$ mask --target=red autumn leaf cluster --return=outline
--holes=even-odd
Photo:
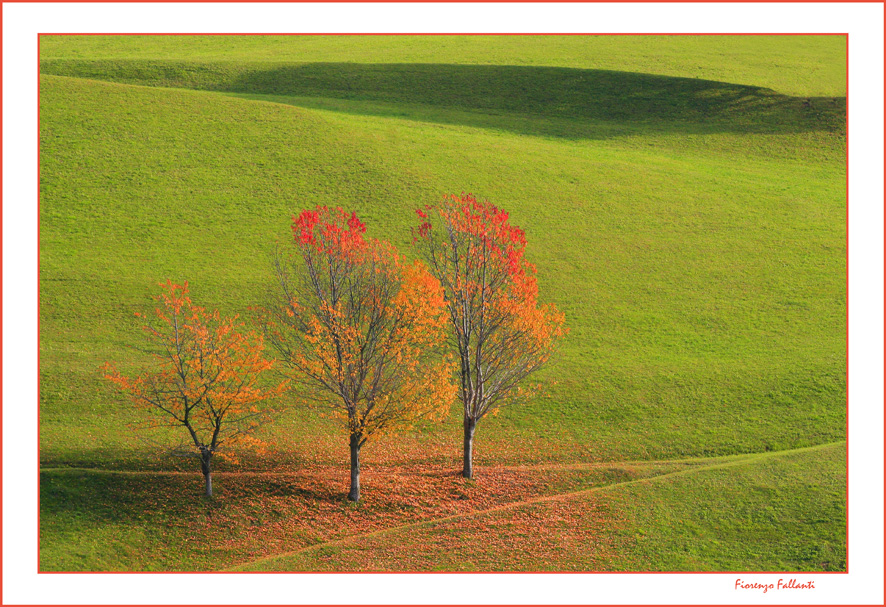
[[[304,210],[297,218],[293,216],[293,224],[292,229],[296,242],[301,245],[313,247],[316,251],[330,255],[342,256],[351,254],[355,251],[363,248],[366,244],[363,235],[366,231],[366,226],[357,218],[356,213],[348,213],[341,208],[331,209],[325,206],[312,210]]]

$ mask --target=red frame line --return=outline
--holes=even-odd
[[[321,4],[476,4],[545,4],[547,0],[410,0],[259,0],[263,4],[289,4],[307,2]],[[701,4],[719,3],[738,4],[764,4],[781,3],[794,4],[839,3],[845,0],[680,0],[680,3]],[[27,4],[31,3],[48,4],[67,4],[82,3],[82,0],[2,0],[6,3]],[[608,3],[623,4],[675,4],[674,0],[604,0]],[[125,3],[149,4],[182,3],[183,0],[122,0]],[[188,3],[234,3],[245,4],[244,0],[187,0]],[[598,0],[555,0],[559,4],[593,4]],[[852,3],[869,4],[882,4],[884,0],[851,0]],[[89,0],[89,4],[120,3],[120,0]]]
[[[848,34],[844,32],[825,33],[821,32],[807,33],[792,32],[788,33],[770,33],[764,34],[749,32],[702,33],[680,32],[663,34],[635,33],[604,34],[567,32],[563,33],[550,32],[542,33],[498,33],[494,32],[450,33],[431,32],[421,33],[375,32],[371,33],[333,32],[303,33],[235,33],[217,32],[211,33],[203,32],[187,33],[179,32],[171,33],[167,32],[153,33],[138,32],[130,33],[98,33],[94,32],[84,33],[62,33],[42,32],[37,36],[153,36],[255,36],[294,37],[329,36],[352,36],[356,37],[375,36],[455,36],[463,37],[472,36],[499,36],[504,37],[533,36],[537,37],[550,36],[688,36],[696,37],[705,36],[804,36],[846,36],[848,50]],[[59,2],[66,3],[70,0],[57,0]],[[359,2],[368,2],[371,0],[359,0]],[[0,4],[9,1],[1,0]],[[22,2],[31,0],[16,0]],[[104,0],[110,3],[114,0]],[[174,0],[163,0],[169,2]]]
[[[3,282],[2,278],[3,270],[3,190],[3,128],[3,80],[2,76],[3,70],[3,47],[2,43],[3,21],[3,4],[0,0],[0,605],[4,605],[3,596],[3,509],[2,479],[3,461],[3,436],[2,429],[3,414],[2,381],[4,368],[2,364],[3,354]],[[39,312],[38,314],[38,358],[39,356]],[[39,373],[38,375],[38,417],[39,415]],[[39,305],[39,277],[38,279],[38,307]],[[39,170],[38,172],[38,198],[39,196]],[[39,237],[37,248],[39,256]],[[39,434],[38,436],[38,453],[39,451]],[[39,125],[38,127],[38,142],[39,140]]]
[[[848,376],[848,325],[849,321],[848,306],[848,205],[849,183],[848,150],[848,112],[849,86],[848,33],[822,33],[818,32],[809,34],[795,33],[784,34],[762,33],[679,33],[657,34],[644,33],[632,34],[627,33],[613,34],[566,33],[562,34],[546,33],[533,34],[529,33],[508,34],[492,33],[428,33],[424,34],[380,33],[357,33],[329,34],[319,33],[303,34],[269,33],[263,34],[253,33],[243,34],[221,33],[156,33],[120,33],[110,34],[92,33],[80,34],[68,33],[58,34],[42,33],[38,34],[38,99],[39,97],[39,51],[40,37],[45,35],[86,36],[122,35],[135,36],[262,36],[325,36],[332,35],[377,36],[397,35],[408,36],[420,35],[429,36],[550,36],[554,35],[595,36],[734,36],[846,36],[846,77],[847,81],[846,152],[846,294],[847,300],[846,323],[846,374],[847,386],[846,437],[847,475],[846,502],[848,511]],[[695,572],[680,571],[646,572],[638,571],[612,573],[633,575],[662,574],[668,575],[677,573],[694,575],[702,573],[717,574],[773,575],[780,574],[817,575],[842,575],[848,573],[848,514],[847,516],[846,530],[847,536],[847,570],[838,572],[779,572],[757,571]],[[83,573],[104,575],[116,573],[165,574],[164,572],[39,572],[39,542],[38,540],[38,573],[84,574]],[[31,3],[32,0],[1,0],[0,5],[0,28],[2,28],[2,4],[6,2],[15,3]],[[400,574],[405,573],[424,574],[429,572],[368,572],[352,572],[359,574],[395,573]],[[830,0],[783,0],[787,2],[806,3],[809,1],[826,3]],[[740,3],[767,3],[767,0],[736,0]],[[40,162],[39,155],[39,102],[38,105],[38,186]],[[39,215],[40,203],[38,187],[38,267],[39,265]],[[77,0],[49,0],[49,3],[75,3]],[[38,482],[39,480],[39,405],[38,407]],[[394,4],[409,2],[407,0],[389,0],[381,4],[389,3]],[[346,0],[346,3],[367,3],[373,0]],[[178,0],[153,0],[158,3],[176,3]],[[651,3],[670,3],[670,0],[646,0]],[[235,572],[251,574],[284,573],[282,572]],[[453,3],[471,3],[471,0],[449,0]],[[0,510],[0,540],[2,540],[2,510]],[[869,3],[882,3],[882,0],[858,0]],[[2,48],[0,48],[0,75],[2,75]],[[149,3],[142,0],[130,0],[129,3]],[[2,407],[0,407],[0,431],[2,431]],[[264,0],[271,3],[284,2],[288,0]],[[583,574],[605,572],[558,572]],[[2,569],[2,546],[0,546],[0,569]],[[0,584],[0,605],[4,604],[2,600],[2,584]],[[569,3],[581,3],[581,0],[563,0]],[[551,573],[549,572],[503,572],[507,573]],[[223,3],[235,2],[239,0],[217,0]],[[619,2],[638,3],[631,0],[615,0]],[[0,207],[0,227],[2,227],[2,207]],[[96,2],[112,2],[115,0],[92,0]],[[320,0],[321,3],[337,3],[330,0]],[[529,3],[533,0],[515,0],[521,3]],[[196,2],[213,2],[213,0],[192,0]],[[2,98],[2,79],[0,79],[0,98]],[[2,344],[0,344],[0,362],[2,362]],[[0,504],[2,504],[2,486],[0,486]],[[704,2],[704,0],[684,0],[690,2]],[[0,370],[0,387],[2,387],[2,370]],[[490,0],[494,2],[508,2],[508,0]],[[2,300],[2,284],[0,284],[0,300]],[[0,160],[2,160],[2,145],[0,145]],[[451,575],[454,572],[434,572]],[[2,106],[0,106],[0,120],[2,120]],[[38,369],[40,362],[40,356],[38,347]],[[39,339],[39,312],[38,314],[38,341]],[[2,184],[2,171],[0,171],[0,184]],[[203,573],[228,573],[226,572],[199,572]],[[295,573],[319,573],[317,572],[291,572]],[[39,303],[39,279],[38,281],[38,305]],[[0,339],[2,339],[2,327],[0,327]],[[2,126],[0,126],[0,136],[2,136]],[[2,463],[2,453],[0,453],[0,463]],[[187,574],[190,572],[174,572]]]

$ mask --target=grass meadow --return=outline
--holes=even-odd
[[[40,571],[845,571],[846,567],[846,39],[838,36],[41,36],[40,93]],[[538,268],[541,297],[564,310],[570,331],[555,362],[539,375],[545,393],[481,422],[475,442],[475,481],[460,478],[461,420],[457,404],[446,421],[368,443],[363,451],[363,500],[346,502],[347,435],[291,398],[284,414],[262,431],[268,452],[241,452],[219,463],[214,499],[204,500],[197,462],[164,456],[127,430],[132,406],[101,381],[98,367],[108,360],[133,370],[146,360],[135,312],[147,309],[161,282],[189,280],[194,302],[247,318],[273,281],[272,250],[288,241],[292,214],[321,204],[355,210],[372,235],[392,241],[410,258],[414,209],[462,190],[493,201],[528,233],[527,256]]]

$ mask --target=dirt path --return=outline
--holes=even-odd
[[[705,462],[721,462],[725,460],[745,460],[757,457],[794,453],[825,448],[845,443],[845,440],[808,447],[786,450],[738,454],[723,456],[711,456],[673,459],[608,461],[565,463],[488,466],[499,470],[520,471],[547,470],[551,469],[566,470],[588,470],[611,467],[680,464],[701,464]],[[40,467],[39,472],[86,472],[128,475],[194,475],[199,470],[189,471],[140,470],[110,469],[87,467]],[[228,476],[286,476],[305,473],[301,471],[297,472],[267,471],[214,471],[213,476],[223,477]],[[387,466],[365,468],[365,470],[381,469]],[[328,468],[336,468],[341,466],[331,465]],[[408,467],[405,465],[394,468]]]

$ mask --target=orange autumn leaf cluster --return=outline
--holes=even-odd
[[[112,364],[103,365],[104,377],[129,397],[136,406],[154,414],[142,425],[146,428],[161,426],[182,426],[187,432],[188,440],[186,449],[207,458],[221,447],[244,441],[267,417],[270,401],[285,391],[285,383],[269,387],[259,384],[260,376],[271,368],[272,362],[263,357],[263,337],[255,332],[244,332],[236,317],[223,319],[218,312],[195,305],[190,298],[188,283],[180,285],[167,281],[162,287],[153,316],[136,314],[146,320],[143,330],[155,353],[151,367],[135,377],[125,376]]]
[[[463,360],[463,377],[468,383],[463,386],[462,397],[472,402],[465,404],[480,417],[499,399],[528,395],[527,387],[518,385],[519,380],[549,360],[559,339],[566,334],[565,315],[552,304],[540,304],[535,266],[524,257],[527,241],[524,230],[511,224],[507,212],[486,201],[481,201],[471,194],[447,195],[439,205],[416,210],[421,222],[415,233],[414,239],[432,272],[445,288],[451,323]]]
[[[537,268],[524,257],[527,240],[524,230],[510,223],[509,213],[487,201],[481,201],[471,194],[448,195],[436,208],[427,207],[415,211],[423,221],[414,240],[431,238],[431,213],[435,211],[446,229],[440,244],[443,253],[448,258],[461,257],[461,262],[443,263],[438,265],[443,283],[453,285],[451,299],[478,305],[481,313],[486,312],[498,318],[507,319],[516,331],[537,342],[542,352],[548,354],[553,341],[565,334],[565,316],[551,304],[539,305],[538,298]],[[461,305],[464,315],[472,312]]]
[[[305,397],[330,416],[339,420],[359,447],[375,434],[406,428],[421,419],[442,419],[455,395],[449,357],[433,355],[435,348],[443,339],[446,320],[443,288],[421,262],[408,263],[389,242],[364,237],[365,226],[355,214],[339,209],[319,208],[302,212],[293,222],[294,248],[290,256],[278,259],[277,272],[284,296],[277,309],[264,311],[263,318],[268,336]]]

